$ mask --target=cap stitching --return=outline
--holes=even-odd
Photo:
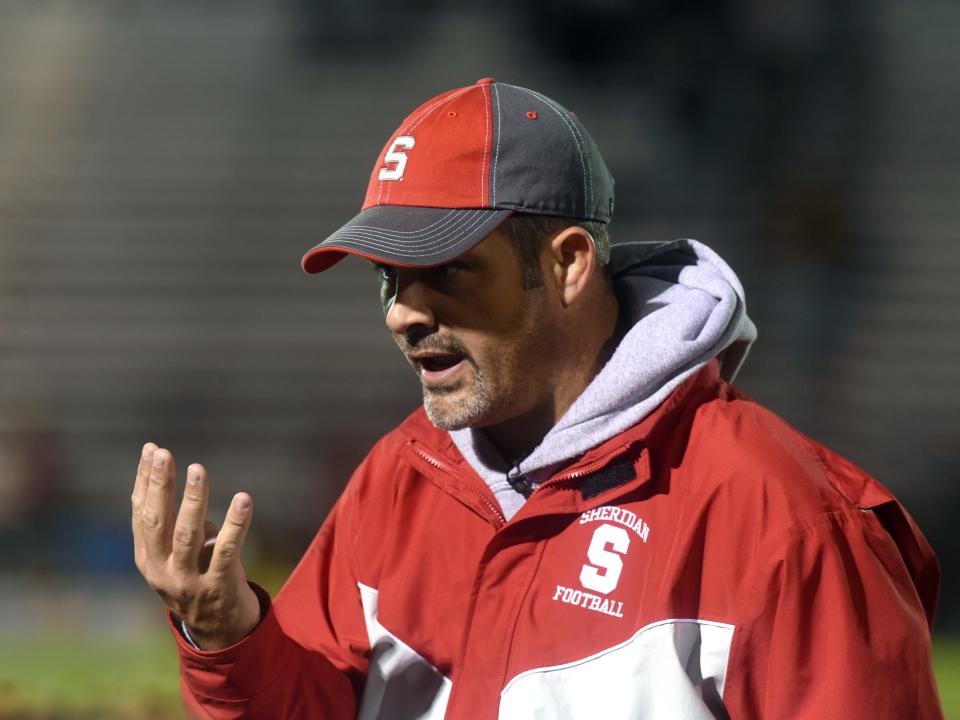
[[[467,86],[441,100],[437,100],[428,107],[423,109],[416,118],[411,118],[411,123],[404,131],[404,135],[411,135],[418,125],[432,112],[441,108],[446,104],[461,96],[473,88],[473,86]],[[392,190],[392,186],[388,186],[386,195],[383,200],[384,204],[389,204],[389,198]],[[379,203],[379,194],[378,196],[378,205]]]
[[[404,247],[408,245],[421,248],[443,243],[454,232],[466,226],[484,221],[484,215],[472,215],[463,218],[457,223],[414,238],[406,237],[400,238],[379,230],[348,230],[341,233],[336,233],[328,240],[333,243],[337,238],[346,237],[352,237],[368,239],[374,243],[391,244],[395,242],[397,247]]]
[[[496,96],[497,114],[497,133],[495,141],[493,156],[493,164],[491,173],[492,177],[492,197],[491,206],[496,208],[496,178],[497,164],[499,153],[500,136],[501,126],[501,114],[499,96],[497,85],[495,83],[492,87],[492,93]]]
[[[444,216],[423,227],[416,230],[392,230],[371,225],[355,225],[342,227],[325,240],[313,246],[310,251],[326,246],[352,233],[359,237],[366,236],[373,238],[379,237],[404,242],[413,241],[419,238],[429,238],[455,230],[465,222],[469,221],[468,217],[477,211],[469,209],[452,209]],[[354,232],[355,228],[360,232]]]
[[[357,240],[348,238],[339,244],[338,248],[329,248],[333,250],[344,247],[354,247],[368,252],[395,256],[399,259],[424,258],[434,257],[448,252],[464,242],[458,234],[450,243],[423,251],[413,248],[399,248],[387,245],[376,245],[368,243],[365,239]],[[462,234],[464,237],[469,235],[474,229],[474,227]]]
[[[439,254],[457,245],[463,237],[467,236],[477,228],[483,225],[487,218],[479,216],[472,219],[462,227],[455,228],[458,232],[444,237],[437,241],[417,245],[403,244],[394,244],[378,239],[366,237],[362,234],[351,233],[340,236],[338,243],[343,246],[349,243],[361,248],[394,252],[399,255],[403,256],[426,257]],[[323,247],[335,249],[331,244],[317,248]]]
[[[475,216],[459,226],[449,228],[446,234],[418,243],[411,243],[406,239],[396,242],[391,242],[391,238],[371,236],[366,232],[348,233],[341,237],[339,241],[349,241],[367,245],[372,248],[388,250],[402,254],[429,254],[440,251],[457,243],[463,236],[473,232],[478,227],[480,227],[489,220],[481,216]]]
[[[329,238],[329,242],[335,242],[337,238],[350,236],[370,239],[371,241],[394,242],[398,243],[398,247],[408,244],[412,246],[420,246],[425,247],[438,238],[440,242],[451,233],[468,224],[473,222],[477,216],[463,217],[457,222],[422,235],[410,237],[399,237],[381,229],[363,229],[355,230],[351,229],[336,233]]]
[[[483,100],[485,116],[484,137],[484,149],[480,172],[480,200],[482,205],[484,201],[484,196],[487,189],[484,182],[485,176],[485,170],[488,160],[489,135],[490,115],[487,99],[487,85],[481,85],[481,91],[483,96]],[[489,204],[489,197],[487,201]]]
[[[474,210],[461,213],[455,218],[437,227],[431,228],[429,227],[415,233],[400,231],[395,232],[385,228],[370,226],[353,226],[342,228],[330,236],[329,240],[348,234],[363,235],[369,237],[401,242],[414,242],[445,235],[462,225],[471,222],[477,215],[478,211]]]
[[[592,183],[588,184],[588,177],[590,173],[582,150],[579,132],[573,123],[559,110],[557,105],[550,99],[534,91],[517,86],[511,86],[528,94],[542,101],[560,117],[561,121],[566,125],[572,136],[577,149],[583,172],[584,194],[584,215],[589,214],[587,207],[588,199],[592,206]]]
[[[576,140],[581,157],[583,160],[583,148],[585,143],[576,122],[569,118],[568,115],[561,112],[561,107],[553,100],[535,91],[531,91],[557,112],[564,121],[572,130],[576,136]],[[585,203],[589,200],[591,207],[594,203],[593,187],[592,178],[592,171],[589,163],[584,162],[586,186],[588,189],[585,199]],[[590,214],[586,206],[583,211],[585,215]]]
[[[375,225],[365,224],[348,225],[343,229],[363,228],[361,229],[383,230],[398,235],[408,235],[415,236],[438,225],[455,222],[473,210],[472,209],[450,209],[446,214],[427,225],[410,231],[394,230]],[[452,218],[450,216],[457,216]]]
[[[427,253],[410,252],[404,253],[396,252],[390,248],[377,248],[356,242],[346,240],[339,246],[335,248],[330,248],[329,251],[344,251],[345,248],[351,248],[359,250],[369,254],[378,254],[386,256],[396,256],[396,259],[404,261],[416,258],[423,259],[439,256],[450,251],[456,244]]]

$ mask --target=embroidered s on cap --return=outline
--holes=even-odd
[[[423,267],[441,264],[467,251],[492,231],[514,211],[610,222],[614,204],[613,180],[593,139],[576,117],[558,103],[537,92],[483,78],[473,85],[448,91],[428,101],[407,117],[383,148],[372,171],[362,211],[324,241],[307,251],[301,265],[308,274],[326,270],[349,253],[390,264]]]

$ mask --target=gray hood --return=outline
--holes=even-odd
[[[712,249],[694,240],[685,239],[664,243],[632,243],[613,245],[609,270],[622,311],[629,316],[628,329],[608,362],[542,441],[515,469],[535,484],[544,480],[559,466],[636,424],[666,399],[673,390],[714,358],[719,356],[721,377],[732,382],[758,332],[747,315],[743,288],[734,272]],[[467,428],[449,433],[463,456],[492,489],[509,519],[526,499],[505,481],[509,466],[490,445],[482,431]]]

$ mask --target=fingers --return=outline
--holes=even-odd
[[[180,573],[193,574],[211,572],[222,576],[236,566],[252,517],[252,499],[246,492],[235,495],[219,534],[215,525],[206,519],[209,494],[209,483],[205,468],[197,463],[189,467],[182,501],[178,513],[174,517],[174,496],[176,492],[176,469],[171,452],[148,442],[143,448],[132,495],[134,543],[138,567],[144,572],[171,562],[172,569]]]
[[[145,498],[147,486],[151,470],[154,452],[158,449],[154,443],[148,442],[143,446],[141,455],[137,470],[134,488],[132,497],[136,501],[138,500],[141,507]]]
[[[172,537],[172,562],[177,569],[186,572],[196,572],[198,556],[205,538],[205,527],[209,487],[206,470],[202,465],[193,464],[188,467],[183,499],[178,514]]]
[[[144,547],[148,561],[162,562],[170,555],[173,524],[173,502],[176,485],[175,463],[172,454],[166,450],[161,448],[154,451],[141,519]]]
[[[222,528],[218,534],[210,562],[209,571],[214,574],[225,575],[239,559],[241,548],[252,518],[252,498],[246,493],[241,492],[235,495],[228,511]]]
[[[134,542],[135,555],[138,559],[144,551],[142,537],[141,516],[145,498],[153,455],[157,447],[154,443],[148,442],[143,446],[136,474],[135,483],[131,497],[132,513],[132,527]]]
[[[204,541],[197,559],[197,568],[200,573],[205,573],[208,571],[219,528],[216,524],[208,520],[205,522],[204,535]]]
[[[204,547],[209,545],[212,549],[219,531],[219,527],[214,523],[208,520],[206,520],[204,528]]]

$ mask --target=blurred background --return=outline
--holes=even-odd
[[[129,497],[140,446],[149,439],[172,449],[181,467],[202,460],[211,472],[217,509],[239,488],[253,493],[257,511],[246,558],[252,575],[275,591],[300,555],[367,448],[419,403],[418,387],[382,326],[375,279],[363,262],[349,260],[321,278],[301,273],[299,256],[358,211],[377,152],[404,116],[429,97],[487,76],[540,90],[576,112],[598,142],[618,184],[614,240],[702,239],[739,271],[760,337],[737,382],[749,394],[872,473],[903,500],[940,556],[944,577],[936,636],[938,678],[948,716],[960,717],[960,547],[953,535],[960,508],[960,49],[960,5],[954,0],[599,0],[533,0],[480,4],[442,0],[0,1],[0,717],[177,717],[176,660],[157,600],[135,572],[129,535]]]

